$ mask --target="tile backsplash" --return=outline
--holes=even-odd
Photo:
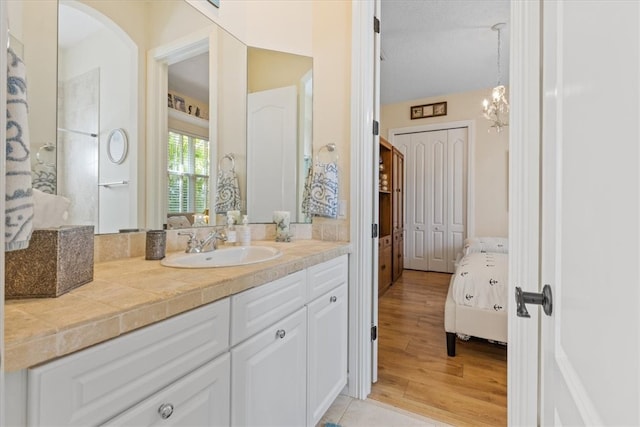
[[[145,256],[146,232],[134,232],[132,233],[104,234],[95,236],[94,255],[95,262],[104,262],[127,258]],[[167,237],[166,248],[167,252],[173,252],[185,249],[188,237],[179,235],[178,233],[190,230],[197,230],[202,239],[212,227],[201,227],[196,229],[167,230]],[[252,240],[275,240],[275,224],[250,224]],[[291,229],[294,240],[306,240],[314,238],[312,230],[313,228],[312,224],[292,224]],[[327,238],[323,240],[339,240]]]

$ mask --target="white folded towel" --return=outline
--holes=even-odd
[[[33,229],[59,227],[66,224],[69,216],[68,211],[71,201],[66,197],[49,194],[34,188],[33,191],[34,209]]]
[[[26,78],[26,71],[23,61],[9,48],[7,52],[7,104],[6,157],[6,197],[5,220],[5,251],[9,251],[27,248],[32,233],[34,209],[32,193],[32,185],[30,163],[30,151]]]

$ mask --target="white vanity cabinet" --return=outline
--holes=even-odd
[[[321,292],[326,292],[310,301],[308,305],[308,359],[307,426],[315,426],[347,383],[348,310],[348,272],[347,255],[312,267],[308,271],[308,275],[310,294],[315,296]]]
[[[231,336],[232,344],[237,344],[232,349],[232,385],[231,424],[235,426],[303,426],[306,421],[306,369],[307,329],[306,324],[307,272],[303,270],[276,280],[271,283],[231,296],[232,321]]]
[[[158,425],[167,426],[209,426],[214,427],[229,426],[230,404],[230,356],[227,352],[189,374],[171,385],[104,424],[104,426],[134,426],[138,427]]]
[[[6,419],[10,425],[46,426],[76,426],[99,425],[118,426],[183,425],[229,426],[315,426],[347,382],[347,326],[348,275],[347,254],[229,297],[162,321],[56,360],[25,370],[9,373],[7,393],[11,398]]]
[[[315,426],[346,384],[347,376],[347,305],[348,257],[344,256],[313,266],[308,269],[232,297],[232,342],[241,342],[232,348],[232,377],[231,422],[233,426]],[[250,336],[257,319],[269,319],[262,322],[262,331]]]
[[[202,386],[187,380],[188,374],[211,361],[217,356],[229,350],[229,298],[205,306],[35,368],[29,369],[27,375],[27,421],[29,426],[82,426],[102,424],[132,408],[157,392],[180,382],[185,394],[198,395],[197,388]],[[180,404],[173,403],[176,414],[184,412]],[[228,405],[220,409],[227,415],[229,410]],[[162,419],[155,409],[156,422]]]
[[[232,349],[232,405],[231,426],[304,426],[306,422],[306,349],[307,345],[306,308],[302,307],[294,313],[279,321]]]

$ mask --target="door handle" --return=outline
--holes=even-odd
[[[517,306],[517,317],[530,318],[530,315],[527,310],[525,304],[536,304],[542,306],[545,314],[549,316],[552,314],[552,293],[551,288],[548,284],[544,285],[542,293],[523,292],[520,287],[516,287],[515,297]]]

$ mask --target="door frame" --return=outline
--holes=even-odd
[[[166,102],[168,87],[168,66],[175,63],[206,52],[210,52],[210,61],[215,61],[214,49],[217,33],[209,26],[176,40],[148,51],[146,56],[147,62],[147,92],[146,96],[147,114],[146,126],[147,134],[147,141],[165,141],[161,143],[147,143],[144,149],[143,163],[147,158],[147,166],[139,166],[145,177],[144,184],[146,193],[145,224],[150,228],[161,228],[166,221],[167,205],[167,153],[166,142],[168,138],[168,107]],[[211,101],[216,100],[218,96],[216,67],[210,66],[210,111],[209,128],[210,153],[210,181],[216,177],[218,160],[217,155],[218,146],[217,135],[217,103]],[[212,192],[215,186],[209,185]]]
[[[400,134],[429,132],[432,131],[446,130],[456,128],[467,128],[467,184],[466,207],[466,228],[465,232],[466,236],[475,236],[475,178],[474,166],[475,154],[475,120],[462,120],[460,121],[445,122],[434,124],[388,129],[389,141],[393,144],[395,137]]]
[[[510,101],[511,105],[509,135],[509,281],[508,295],[509,301],[515,301],[515,285],[528,292],[539,292],[540,172],[541,119],[540,114],[541,87],[540,83],[541,55],[541,0],[533,0],[526,2],[511,2],[510,55]],[[531,319],[517,318],[515,303],[510,303],[508,314],[507,387],[508,425],[537,425],[539,421],[539,384],[538,380],[539,348],[539,310],[530,310]]]
[[[373,61],[374,55],[374,38],[373,23],[376,7],[380,0],[374,1],[352,1],[351,111],[350,178],[350,206],[349,219],[351,251],[349,261],[349,313],[348,374],[347,395],[364,400],[371,392],[372,384],[376,367],[373,363],[373,349],[370,331],[374,321],[373,306],[377,301],[377,269],[375,269],[377,256],[377,239],[372,238],[372,224],[377,223],[377,213],[374,209],[374,192],[377,198],[377,183],[373,180],[375,154],[378,149],[379,137],[373,133],[373,121],[378,119],[376,115],[374,92],[379,83],[375,81]]]
[[[511,284],[520,286],[526,291],[533,292],[538,290],[539,172],[540,118],[540,51],[541,47],[540,18],[541,0],[526,2],[512,2],[510,16],[510,99],[511,107],[509,133],[509,231],[510,245],[509,280]],[[349,395],[363,399],[371,392],[370,374],[372,367],[369,332],[372,307],[371,276],[372,268],[370,226],[373,220],[370,210],[373,185],[368,175],[374,147],[370,139],[373,116],[373,70],[370,61],[373,50],[373,34],[371,24],[374,15],[373,2],[353,2],[352,28],[351,129],[351,242],[353,251],[350,260]],[[516,321],[514,304],[509,304],[508,386],[508,425],[538,425],[538,327],[537,310],[531,312],[532,318],[525,322]],[[515,297],[515,289],[510,285],[509,297],[512,302]]]

